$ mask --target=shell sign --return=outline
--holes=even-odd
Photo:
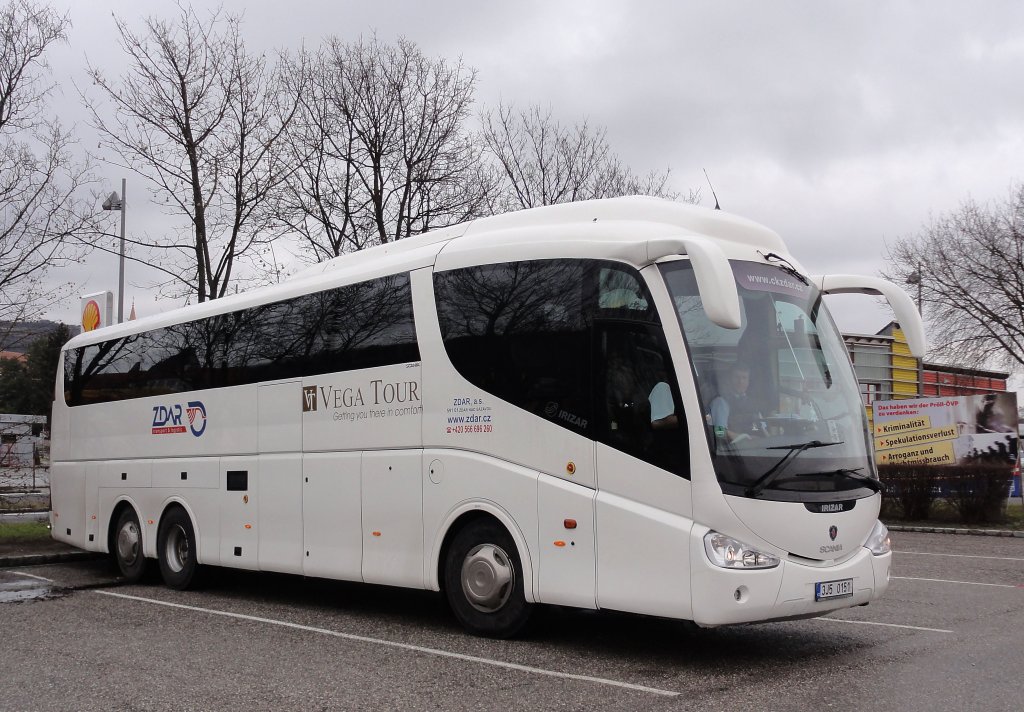
[[[101,319],[99,305],[95,300],[89,300],[84,308],[82,316],[82,326],[84,331],[93,331],[101,325]]]
[[[82,309],[81,314],[81,325],[84,332],[92,331],[110,325],[111,321],[113,301],[113,293],[109,291],[86,295],[81,298]]]

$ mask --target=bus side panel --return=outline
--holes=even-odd
[[[538,547],[537,472],[502,460],[475,453],[446,449],[424,450],[423,511],[424,541],[429,543],[431,554],[426,560],[424,572],[428,588],[437,590],[439,565],[443,563],[444,553],[441,548],[448,526],[463,512],[477,510],[491,512],[508,528],[520,547],[526,600],[536,601]]]
[[[689,539],[693,523],[691,516],[691,485],[689,481],[599,443],[597,451],[601,487],[596,502],[598,605],[603,608],[685,619],[692,618]]]
[[[302,522],[304,556],[303,561],[303,573],[308,576],[360,581],[362,562],[360,473],[362,454],[358,452],[306,454],[303,459]]]
[[[220,565],[229,567],[251,569],[257,569],[259,559],[258,544],[259,462],[256,457],[227,457],[221,459],[220,526]]]
[[[616,495],[599,491],[596,506],[599,534],[598,563],[598,602],[601,608],[683,619],[691,619],[688,543],[692,520]]]
[[[543,603],[571,606],[596,609],[596,573],[594,511],[596,491],[546,475],[540,475],[538,482],[539,531],[538,598]]]
[[[87,525],[87,535],[92,537],[89,542],[96,550],[109,553],[107,537],[109,522],[109,510],[106,517],[102,516],[99,506],[99,469],[101,463],[95,462],[78,463],[84,468],[85,488],[85,513]]]
[[[149,517],[142,505],[142,500],[152,487],[152,460],[117,460],[112,461],[87,463],[87,478],[89,498],[89,518],[96,516],[95,538],[100,550],[108,552],[107,535],[115,506],[123,499],[128,499],[137,513],[143,538],[145,551],[146,541],[155,536],[155,528],[148,524]]]
[[[422,392],[419,363],[406,363],[305,377],[300,385],[296,384],[291,402],[295,413],[302,416],[302,448],[305,452],[411,447],[421,447],[421,402]]]
[[[422,588],[424,584],[423,571],[423,531],[422,450],[404,451],[363,452],[361,471],[362,493],[362,575],[364,582]]]
[[[219,489],[220,459],[215,457],[206,458],[153,460],[152,465],[152,487],[157,488],[165,488],[177,491],[190,491],[196,489]],[[196,497],[201,493],[195,493]]]
[[[81,463],[53,463],[50,472],[51,502],[51,533],[53,538],[86,549],[87,536],[86,527],[86,466]]]
[[[261,455],[259,464],[258,531],[258,544],[259,566],[260,570],[302,574],[303,570],[303,518],[302,457],[299,453],[278,455]]]
[[[257,391],[253,385],[240,386],[78,406],[69,409],[68,437],[74,444],[74,451],[57,451],[80,460],[100,460],[152,457],[194,457],[255,452],[257,447]]]
[[[53,404],[51,422],[51,450],[50,454],[51,462],[58,462],[70,459],[69,445],[70,431],[70,419],[71,409],[64,403],[62,391],[58,390],[57,397]],[[59,370],[59,375],[64,372]]]

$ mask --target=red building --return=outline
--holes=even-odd
[[[923,366],[921,396],[926,398],[974,395],[992,392],[1004,392],[1007,388],[1008,373],[925,362]]]

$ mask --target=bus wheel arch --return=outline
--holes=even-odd
[[[201,578],[201,567],[199,563],[198,539],[194,519],[181,501],[172,501],[165,506],[161,515],[157,535],[157,555],[161,576],[167,586],[180,590],[186,590],[198,586]]]
[[[532,587],[531,576],[524,565],[528,557],[508,526],[492,513],[476,509],[459,515],[445,533],[438,562],[438,580],[452,611],[461,624],[473,633],[489,637],[506,638],[515,636],[527,623],[533,608],[524,593]]]
[[[147,565],[144,548],[144,531],[141,518],[135,505],[127,499],[123,499],[114,506],[108,526],[107,548],[118,570],[129,583],[136,583],[145,576]]]

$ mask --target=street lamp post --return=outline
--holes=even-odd
[[[101,206],[105,210],[119,210],[121,215],[120,238],[119,279],[118,290],[118,299],[117,322],[122,324],[123,320],[124,292],[125,250],[125,205],[126,179],[122,178],[122,188],[120,196],[115,192],[111,193]]]
[[[918,262],[917,268],[914,272],[907,276],[906,281],[907,285],[916,285],[917,289],[917,308],[920,315],[922,307],[922,294],[923,278],[920,261]],[[918,361],[918,396],[924,397],[923,364],[923,355]],[[935,393],[938,394],[938,388]]]

